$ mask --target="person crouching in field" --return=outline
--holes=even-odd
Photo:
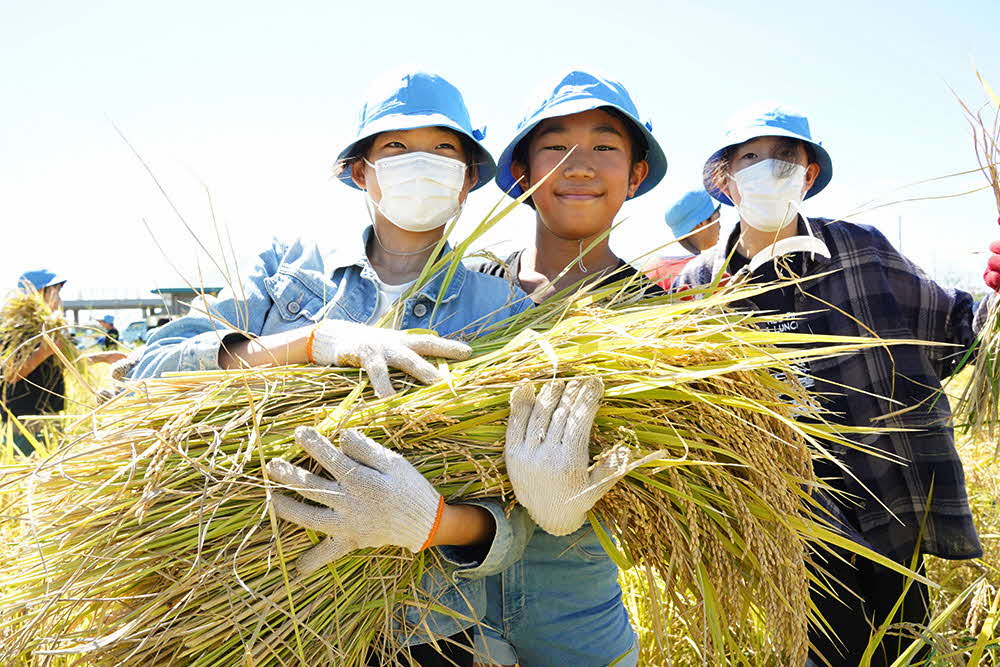
[[[508,473],[520,506],[511,517],[525,545],[523,557],[501,573],[487,578],[487,613],[483,629],[477,631],[477,650],[490,658],[482,664],[563,665],[594,667],[612,664],[627,667],[637,665],[638,646],[617,581],[618,571],[586,521],[586,513],[620,477],[597,468],[588,477],[590,427],[601,394],[599,386],[580,392],[593,408],[576,412],[559,403],[561,395],[545,387],[535,400],[530,390],[516,392],[511,401],[512,416],[505,449]],[[578,70],[566,75],[526,116],[500,157],[496,181],[500,188],[516,199],[555,169],[526,202],[536,211],[535,244],[511,255],[504,264],[487,263],[478,268],[492,275],[505,275],[538,303],[584,279],[599,285],[634,277],[641,290],[660,290],[612,252],[606,236],[624,202],[651,190],[665,175],[667,160],[649,128],[642,121],[626,89],[620,83]],[[573,452],[559,451],[569,443],[534,436],[537,450],[531,457],[519,445],[525,438],[514,422],[517,409],[555,432],[578,431]],[[545,494],[531,492],[539,480],[548,480]],[[572,393],[567,387],[561,400]]]
[[[437,74],[415,71],[379,80],[364,106],[357,134],[338,157],[340,182],[366,193],[374,222],[358,238],[348,239],[335,227],[321,245],[302,239],[289,244],[276,242],[264,251],[238,296],[225,292],[203,312],[195,312],[156,329],[129,377],[144,378],[176,371],[296,364],[362,367],[379,397],[393,394],[387,368],[397,368],[427,384],[440,380],[439,371],[422,357],[467,358],[471,348],[455,338],[472,338],[531,305],[525,294],[499,279],[470,271],[460,265],[446,286],[447,267],[417,289],[410,290],[444,234],[445,225],[459,214],[469,192],[490,181],[496,166],[480,143],[459,90]],[[267,464],[270,479],[320,504],[309,505],[279,492],[272,497],[277,517],[329,536],[296,562],[301,575],[329,576],[323,566],[356,549],[398,544],[415,552],[436,546],[450,570],[428,572],[420,585],[434,605],[409,606],[395,618],[396,638],[419,665],[472,665],[472,642],[469,630],[485,613],[485,577],[505,570],[520,554],[501,501],[488,499],[450,505],[406,459],[355,431],[345,431],[337,448],[312,428],[297,430],[296,442],[336,479],[338,494],[328,493],[333,483],[276,458]],[[567,391],[561,402],[588,426],[596,409],[595,389]],[[521,483],[521,493],[543,494],[550,481],[541,478]],[[391,327],[375,326],[401,301]],[[407,329],[433,329],[443,336],[405,333]],[[537,431],[512,417],[526,435]],[[550,439],[554,447],[563,447],[560,435]],[[511,412],[523,415],[523,403]]]
[[[746,306],[769,311],[798,314],[796,320],[780,323],[808,333],[925,340],[959,347],[904,345],[870,349],[861,353],[814,361],[799,378],[821,400],[834,423],[894,430],[859,438],[863,444],[903,463],[848,448],[837,453],[845,469],[832,464],[815,472],[842,493],[832,500],[847,533],[907,567],[915,554],[965,560],[982,554],[967,499],[962,464],[955,448],[948,401],[941,398],[941,380],[949,376],[975,338],[973,300],[967,292],[941,287],[895,249],[876,228],[837,220],[806,217],[801,210],[802,201],[820,192],[832,179],[832,162],[827,150],[811,138],[807,117],[783,107],[762,104],[736,115],[704,166],[704,185],[718,201],[736,208],[736,216],[724,215],[719,241],[713,249],[692,260],[678,279],[678,286],[705,286],[721,273],[743,273],[763,283],[794,275],[808,280],[758,295]],[[873,628],[882,625],[903,593],[906,577],[860,557],[850,565],[829,557],[820,564],[840,584],[832,583],[837,599],[814,588],[813,601],[832,629],[832,640],[817,630],[811,631],[812,658],[817,664],[858,665]],[[914,580],[893,622],[924,624],[928,621],[927,588]],[[889,665],[911,639],[887,636],[871,664]]]

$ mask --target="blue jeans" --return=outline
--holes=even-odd
[[[570,665],[574,667],[603,667],[622,657],[615,667],[635,667],[638,659],[638,644],[622,600],[621,590],[617,582],[618,568],[607,555],[590,526],[586,525],[571,536],[554,537],[535,526],[521,559],[500,573],[486,578],[487,603],[485,616],[476,633],[477,661],[486,662],[485,655],[496,664],[507,665],[518,663],[523,667]]]

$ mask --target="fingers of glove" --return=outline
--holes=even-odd
[[[337,534],[342,528],[342,520],[334,511],[327,508],[322,508],[306,504],[279,493],[273,493],[271,500],[275,513],[279,518],[296,524],[304,528],[327,534]]]
[[[989,249],[992,253],[996,254],[1000,254],[1000,240],[995,240],[990,243]]]
[[[344,495],[342,488],[336,483],[309,472],[282,459],[272,459],[267,464],[267,470],[269,478],[308,499],[331,507],[335,507],[337,500]]]
[[[505,449],[509,451],[512,448],[520,447],[525,441],[527,426],[534,406],[535,398],[534,390],[530,384],[524,383],[515,388],[510,394],[510,414],[508,420]]]
[[[545,442],[550,443],[559,448],[560,455],[565,455],[567,442],[565,437],[566,429],[576,407],[577,397],[583,384],[583,380],[570,380],[563,389],[563,393],[559,398],[559,402],[549,421],[549,427],[545,435]]]
[[[993,253],[987,260],[987,265],[988,269],[992,271],[996,271],[1000,272],[1000,254]]]
[[[573,454],[582,456],[585,463],[590,459],[588,451],[592,427],[604,393],[604,385],[600,378],[590,377],[579,381],[573,400],[569,417],[566,424],[563,440],[572,445],[579,445],[572,448]]]
[[[314,459],[329,473],[338,481],[343,482],[350,477],[369,472],[365,470],[364,465],[338,449],[315,429],[311,427],[298,427],[295,433],[296,443]]]
[[[1000,289],[1000,272],[992,271],[987,270],[984,274],[984,280],[988,287],[994,290]]]
[[[379,398],[385,398],[394,395],[395,391],[390,380],[386,361],[383,355],[370,348],[362,350],[360,357],[360,364],[367,374],[374,391]]]
[[[353,545],[340,538],[326,538],[321,542],[303,553],[297,560],[295,565],[300,574],[307,576],[328,564],[334,562],[354,549]]]
[[[421,357],[411,349],[404,347],[398,347],[387,351],[386,362],[388,366],[401,370],[425,384],[433,384],[441,380],[441,376],[435,367]]]
[[[544,384],[535,400],[531,415],[526,430],[525,445],[532,449],[545,439],[553,413],[557,407],[565,386],[562,381],[551,381]]]
[[[469,358],[471,354],[471,347],[464,343],[428,334],[406,334],[401,341],[410,349],[423,356],[439,357],[456,360],[464,360]]]
[[[340,438],[342,451],[352,459],[361,463],[382,473],[388,473],[402,457],[354,429],[346,429],[341,434]]]

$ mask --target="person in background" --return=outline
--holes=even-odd
[[[876,228],[833,219],[805,217],[802,201],[819,193],[832,179],[832,160],[826,149],[812,138],[807,117],[786,107],[758,104],[735,115],[704,168],[704,186],[717,200],[736,209],[736,216],[723,215],[718,243],[687,264],[675,286],[704,286],[725,272],[763,284],[797,276],[803,281],[767,291],[748,299],[746,307],[797,317],[773,325],[814,334],[928,341],[947,345],[894,345],[812,362],[799,376],[828,412],[829,421],[849,427],[881,427],[879,432],[856,436],[868,448],[886,456],[841,446],[833,450],[841,465],[818,461],[815,472],[836,491],[816,495],[831,511],[845,535],[908,567],[914,557],[919,571],[924,553],[948,559],[975,559],[983,554],[966,495],[963,466],[955,447],[948,400],[941,400],[941,381],[954,373],[973,342],[987,299],[975,313],[970,294],[938,285],[912,262],[900,254]],[[872,561],[847,556],[851,562],[828,557],[817,564],[827,572],[834,595],[813,586],[813,602],[832,630],[831,636],[811,627],[812,664],[859,665],[872,629],[887,621],[923,626],[929,621],[927,587]],[[911,640],[891,631],[873,655],[871,665],[890,665]],[[1000,265],[993,254],[985,281],[998,285],[989,270]]]
[[[21,420],[25,417],[58,413],[64,409],[65,399],[65,381],[63,367],[54,355],[54,349],[42,340],[19,369],[12,369],[8,376],[0,380],[5,409],[0,412],[0,424],[6,432],[8,413],[12,415],[37,438],[42,431],[30,419]],[[46,269],[25,272],[18,280],[18,289],[39,292],[54,311],[61,309],[60,291],[67,280]],[[29,438],[15,426],[13,438],[15,447],[24,455],[29,455],[35,450]]]
[[[664,289],[669,289],[686,264],[695,256],[715,245],[718,239],[720,206],[703,187],[688,192],[669,208],[665,214],[665,221],[678,243],[691,255],[680,257],[655,257],[647,265],[644,270],[648,278]]]
[[[105,331],[105,335],[101,337],[97,340],[97,344],[102,346],[106,350],[111,350],[116,349],[119,341],[119,332],[114,326],[114,317],[108,314],[97,321],[99,326]]]

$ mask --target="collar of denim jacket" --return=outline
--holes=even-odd
[[[355,239],[354,243],[341,244],[328,253],[325,263],[328,276],[341,267],[356,266],[360,268],[362,277],[373,281],[376,275],[367,255],[367,246],[373,234],[373,226],[369,224]],[[437,302],[451,267],[446,266],[439,271],[418,290],[417,294],[432,302]],[[444,293],[440,298],[440,303],[447,303],[458,297],[465,282],[468,272],[462,262],[458,260],[457,265]],[[442,250],[442,255],[447,255],[452,249],[447,241]]]

